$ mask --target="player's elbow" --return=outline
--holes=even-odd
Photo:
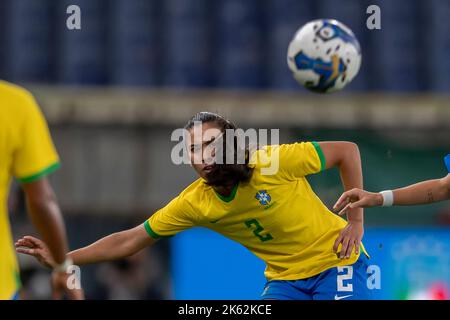
[[[340,148],[340,159],[339,163],[340,165],[347,164],[351,164],[360,159],[360,153],[358,145],[353,142],[345,141],[341,143]]]
[[[358,153],[359,153],[359,148],[357,144],[353,142],[347,141],[343,142],[343,143],[349,152]]]
[[[323,153],[326,160],[326,164],[327,168],[337,167],[342,169],[342,167],[351,167],[360,164],[360,157],[359,148],[357,144],[352,142],[346,141],[334,141],[330,142],[324,142],[320,143],[321,148]]]

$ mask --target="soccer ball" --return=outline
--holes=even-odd
[[[324,19],[320,19],[309,22],[298,30],[289,45],[287,58],[289,67],[297,81],[309,90],[320,93],[324,93],[336,91],[343,89],[347,84],[351,82],[358,72],[361,64],[361,51],[359,43],[357,39],[351,30],[343,24],[335,20]]]

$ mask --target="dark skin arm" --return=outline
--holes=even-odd
[[[47,178],[44,177],[34,182],[28,183],[24,183],[22,187],[25,193],[28,212],[33,224],[41,235],[45,242],[49,244],[49,250],[54,258],[54,264],[59,265],[65,261],[68,248],[67,240],[64,222],[53,190]],[[52,278],[53,294],[53,298],[60,299],[65,291],[69,299],[83,299],[84,295],[82,290],[70,290],[67,286],[68,274],[64,272],[53,272]]]
[[[64,222],[53,190],[47,178],[42,178],[35,182],[22,184],[22,187],[25,192],[28,212],[33,224],[41,236],[45,243],[47,243],[50,251],[56,263],[60,264],[65,261],[68,248],[67,240]]]

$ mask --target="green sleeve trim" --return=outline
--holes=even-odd
[[[27,177],[23,178],[18,178],[18,181],[22,183],[29,183],[34,182],[42,178],[43,177],[48,175],[52,173],[61,167],[60,161],[55,163],[37,173]]]
[[[168,238],[173,237],[171,236],[163,236],[159,235],[155,232],[153,230],[150,225],[148,220],[147,219],[144,223],[144,226],[146,231],[151,237],[155,239]]]
[[[21,279],[20,274],[18,271],[14,271],[14,277],[16,282],[17,288],[18,289],[20,289],[22,287],[22,283]]]
[[[321,164],[321,166],[320,171],[324,171],[326,167],[326,160],[323,152],[321,147],[320,146],[317,142],[313,141],[312,143],[319,157]]]

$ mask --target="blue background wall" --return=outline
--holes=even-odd
[[[216,233],[206,229],[194,228],[175,236],[172,240],[172,249],[171,266],[173,278],[174,299],[259,299],[265,283],[264,272],[264,263],[240,245],[231,241]],[[374,299],[400,299],[421,297],[432,295],[447,294],[450,287],[450,229],[440,228],[403,228],[367,228],[363,241],[371,256],[370,264],[379,266],[381,271],[381,289],[373,289]]]
[[[335,18],[347,25],[354,31],[362,45],[363,61],[360,73],[347,90],[352,91],[450,91],[450,62],[448,55],[450,48],[450,2],[446,0],[339,0],[214,0],[60,0],[2,0],[0,4],[0,77],[9,81],[79,84],[143,86],[253,88],[294,89],[299,90],[286,65],[287,47],[296,30],[308,21],[320,18]],[[70,31],[66,29],[66,7],[73,4],[80,5],[82,17],[82,30]],[[374,4],[381,7],[381,30],[367,30],[367,7]]]

